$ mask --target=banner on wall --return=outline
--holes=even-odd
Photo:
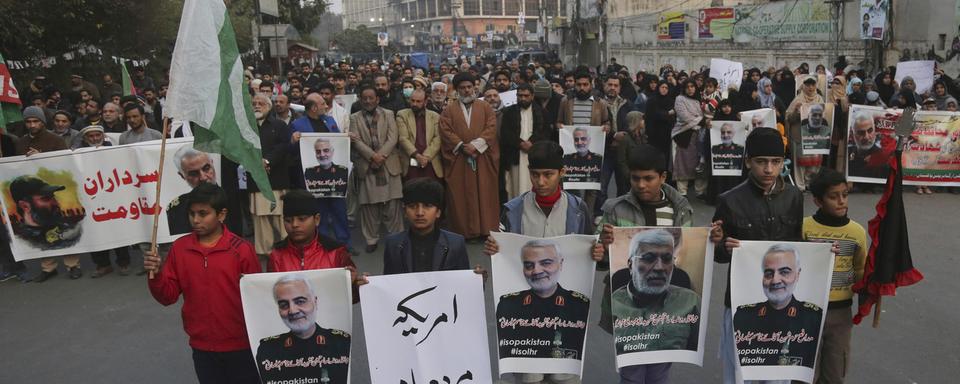
[[[701,39],[730,39],[733,35],[733,28],[735,20],[735,13],[734,8],[708,8],[699,10],[698,25],[698,37]]]
[[[657,31],[658,31],[658,40],[681,40],[685,38],[685,31],[686,25],[684,19],[685,15],[683,11],[671,11],[669,12],[663,12],[660,14]]]
[[[737,37],[743,37],[756,40],[817,41],[823,41],[830,40],[833,35],[834,25],[832,14],[831,5],[819,0],[799,0],[788,2],[772,2],[761,5],[736,7],[736,20],[733,30],[733,35]]]
[[[883,39],[887,15],[887,9],[889,5],[889,0],[862,0],[860,7],[860,23],[861,21],[860,33],[861,39],[868,40],[868,39],[879,40]]]

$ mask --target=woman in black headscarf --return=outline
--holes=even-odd
[[[738,112],[742,112],[751,110],[760,109],[761,107],[757,85],[749,81],[742,84],[738,92],[738,97],[734,102],[734,109]]]
[[[662,151],[665,155],[671,153],[671,132],[674,126],[676,115],[674,108],[675,98],[671,92],[670,84],[666,80],[662,80],[657,83],[657,93],[650,99],[647,102],[645,117],[645,121],[647,136],[650,144]]]
[[[887,70],[885,70],[875,77],[875,83],[876,91],[880,94],[880,99],[886,103],[889,102],[897,91],[897,85],[892,74]]]

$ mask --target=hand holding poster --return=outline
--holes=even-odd
[[[739,176],[742,174],[745,145],[745,141],[747,136],[746,123],[735,121],[712,121],[710,133],[711,135],[711,143],[719,143],[711,146],[711,154],[712,174],[715,176]]]
[[[499,94],[501,106],[501,109],[511,106],[517,103],[517,91],[515,90],[504,92]]]
[[[160,140],[121,146],[108,146],[42,153],[28,157],[17,156],[0,159],[0,189],[2,193],[3,217],[7,232],[13,234],[10,245],[15,259],[21,260],[105,250],[150,241],[154,214],[160,212],[158,242],[167,243],[176,239],[174,235],[189,231],[185,207],[178,203],[178,196],[187,193],[202,181],[218,183],[219,156],[197,151],[192,148],[192,137],[167,140],[167,152],[164,168],[172,171],[165,173],[159,204],[156,203],[157,166],[159,162]]]
[[[626,366],[668,362],[683,362],[702,365],[713,264],[713,247],[709,242],[709,228],[651,227],[619,227],[614,230],[614,241],[610,246],[610,271],[613,329],[618,369]]]
[[[575,126],[569,125],[559,131],[559,142],[564,151],[563,163],[565,171],[563,188],[569,190],[583,190],[587,189],[600,190],[601,172],[605,147],[606,135],[601,126]]]
[[[352,297],[350,272],[345,269],[329,269],[244,275],[240,280],[241,297],[248,336],[262,383],[287,382],[344,384],[349,383],[349,370],[352,324]]]
[[[595,263],[589,256],[596,237],[584,235],[572,235],[550,238],[538,238],[507,233],[491,232],[501,252],[492,256],[493,294],[496,313],[499,365],[500,374],[513,372],[522,373],[553,373],[582,375],[582,361],[593,282]]]
[[[739,247],[734,249],[730,269],[731,305],[734,309],[733,324],[738,363],[744,380],[799,380],[812,383],[815,364],[825,318],[834,261],[830,243],[742,241]]]
[[[801,125],[800,131],[802,151],[803,155],[829,155],[833,130],[833,120],[834,104],[830,103],[826,104],[803,104],[800,110]]]
[[[895,80],[899,85],[905,77],[912,77],[916,85],[915,93],[923,95],[930,91],[933,85],[934,77],[934,70],[936,62],[931,60],[918,60],[916,61],[910,61],[898,62],[896,68]]]
[[[724,92],[731,88],[738,90],[743,79],[743,63],[716,58],[712,58],[710,64],[710,69],[711,77],[717,78],[719,91]]]
[[[360,287],[360,292],[371,379],[372,383],[438,383],[446,376],[451,382],[488,383],[493,382],[490,367],[482,277],[471,270],[416,273],[368,277],[369,283]]]
[[[345,197],[347,188],[347,179],[352,163],[350,159],[350,137],[344,133],[303,133],[299,142],[301,159],[306,189],[318,198]]]
[[[896,148],[895,125],[902,115],[902,110],[886,109],[877,107],[858,105],[851,105],[849,111],[848,125],[847,160],[847,177],[849,181],[869,183],[884,184],[889,173],[889,161]]]

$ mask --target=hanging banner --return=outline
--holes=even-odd
[[[680,40],[684,39],[686,25],[684,19],[685,15],[683,11],[671,11],[669,12],[662,12],[659,19],[657,31],[658,31],[658,40]]]
[[[887,14],[887,8],[889,5],[889,0],[861,0],[860,13],[861,26],[860,31],[861,39],[883,40]]]
[[[563,179],[563,189],[572,190],[600,190],[601,172],[605,147],[606,135],[601,126],[565,126],[559,132],[559,142],[564,151],[563,161],[565,173]]]
[[[251,348],[263,384],[288,383],[316,383],[349,384],[349,371],[352,325],[352,289],[350,272],[341,268],[332,269],[250,274],[242,276],[239,282],[245,323]]]
[[[725,92],[730,89],[739,89],[743,78],[743,63],[717,58],[712,58],[710,62],[710,76],[718,80],[718,91]]]
[[[885,184],[889,171],[889,161],[896,148],[895,126],[902,114],[902,110],[886,109],[878,107],[858,105],[850,105],[848,121],[847,164],[846,171],[848,180],[854,182]]]
[[[914,126],[910,143],[904,148],[902,160],[904,184],[936,186],[960,186],[960,113],[954,112],[932,111],[920,111],[913,116]]]
[[[684,362],[702,366],[711,288],[714,246],[709,242],[709,228],[649,227],[619,227],[614,230],[614,241],[610,246],[610,279],[614,342],[618,369],[628,366],[669,362]]]
[[[833,272],[834,258],[830,243],[741,241],[739,247],[734,249],[730,270],[730,293],[737,361],[741,369],[743,380],[796,380],[812,383],[815,364],[821,338]]]
[[[582,376],[582,366],[590,302],[593,286],[595,262],[590,256],[596,236],[572,235],[550,238],[537,238],[509,233],[491,232],[501,251],[492,256],[493,297],[496,314],[497,339],[500,373],[558,373]]]
[[[317,198],[346,197],[348,175],[352,165],[350,158],[351,143],[347,133],[303,133],[299,142],[301,161],[306,189]]]
[[[717,176],[739,176],[742,174],[744,158],[745,142],[748,132],[745,123],[737,121],[711,121],[711,127],[710,134],[711,143],[718,143],[711,146],[711,157],[712,175]]]
[[[470,270],[400,274],[368,277],[369,284],[360,287],[361,305],[370,371],[370,380],[374,383],[492,383],[482,277]]]
[[[771,2],[758,5],[740,6],[736,7],[737,16],[733,31],[734,37],[755,40],[810,41],[830,41],[833,35],[834,27],[831,5],[819,0],[798,0],[787,2]]]
[[[825,104],[805,104],[801,106],[800,113],[801,123],[800,127],[801,147],[802,155],[829,155],[833,130],[834,114],[833,116],[835,104],[831,103]]]
[[[712,39],[719,40],[732,38],[735,19],[735,13],[734,8],[708,8],[699,10],[698,25],[698,37],[701,39]]]
[[[18,156],[0,159],[0,187],[4,225],[11,235],[11,249],[17,261],[47,257],[100,251],[147,242],[151,240],[154,212],[160,212],[158,242],[167,243],[190,228],[185,208],[179,198],[201,182],[219,182],[219,155],[200,152],[192,148],[193,137],[167,140],[163,182],[159,204],[155,200],[160,148],[160,140],[121,146],[109,146],[42,153],[28,157]]]

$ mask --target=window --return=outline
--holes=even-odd
[[[476,15],[480,15],[480,0],[463,0],[463,15],[467,16]]]
[[[540,0],[525,0],[525,8],[524,13],[527,18],[536,18],[539,14]]]
[[[546,9],[546,17],[554,17],[558,16],[558,0],[544,0],[543,4]]]
[[[437,17],[437,0],[426,0],[427,4],[427,8],[428,10],[427,15],[430,19],[431,18]]]
[[[516,0],[504,0],[505,14],[507,16],[517,16],[521,10],[521,3]]]
[[[503,0],[482,0],[483,11],[483,15],[495,16],[499,16],[503,15]]]
[[[438,3],[438,16],[442,17],[445,16],[451,16],[451,2],[447,0],[439,0]]]

